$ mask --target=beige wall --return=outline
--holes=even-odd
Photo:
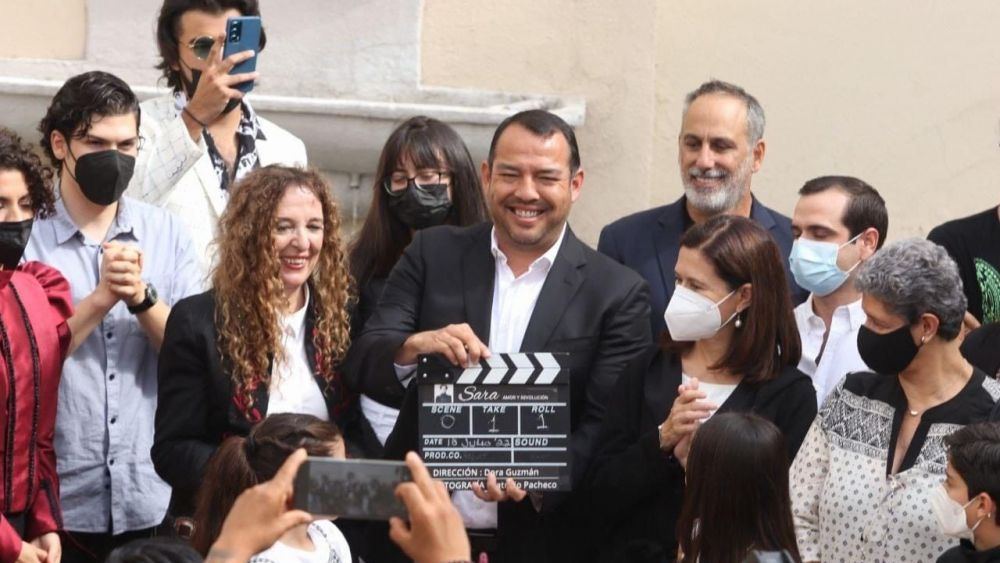
[[[601,0],[514,0],[485,4],[483,9],[469,9],[470,3],[462,0],[425,0],[422,47],[422,82],[426,84],[534,93],[584,96],[587,104],[586,124],[579,131],[578,139],[586,175],[583,194],[573,209],[572,223],[578,235],[594,243],[601,226],[609,220],[649,205],[655,118],[655,91],[656,41],[655,0],[633,0],[611,3]]]
[[[768,116],[768,151],[763,170],[754,178],[755,192],[768,204],[788,214],[794,205],[796,189],[809,177],[830,173],[854,174],[872,183],[886,197],[890,210],[890,238],[925,234],[934,224],[1000,203],[1000,119],[1000,33],[996,33],[1000,5],[992,0],[975,0],[959,4],[923,1],[814,3],[792,1],[704,3],[695,1],[515,0],[473,11],[466,0],[427,0],[424,10],[423,83],[584,95],[587,99],[587,123],[579,132],[587,175],[584,195],[571,220],[584,239],[594,242],[602,225],[624,214],[676,199],[681,192],[676,165],[676,138],[683,95],[711,76],[742,84],[760,99]]]
[[[86,21],[85,14],[85,0],[0,0],[0,19],[3,23],[3,33],[0,33],[0,58],[82,59],[84,54]]]
[[[809,177],[830,173],[854,174],[868,180],[886,196],[890,207],[890,238],[923,234],[936,223],[1000,203],[1000,35],[995,29],[1000,17],[1000,4],[992,0],[970,0],[960,3],[894,0],[878,3],[851,0],[830,4],[792,1],[702,3],[692,0],[510,0],[496,4],[463,0],[424,0],[420,64],[423,84],[515,92],[583,96],[587,103],[587,123],[578,131],[587,175],[583,195],[573,211],[573,226],[584,239],[594,243],[601,226],[623,215],[676,199],[681,192],[676,165],[676,137],[683,94],[707,78],[716,77],[742,84],[760,99],[768,115],[768,151],[763,170],[754,178],[755,191],[765,203],[790,214],[798,187]],[[87,0],[0,0],[0,15],[6,30],[0,37],[0,59],[82,59],[86,48]],[[135,2],[116,0],[146,38],[151,31],[150,9],[127,11]]]

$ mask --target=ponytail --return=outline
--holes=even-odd
[[[193,547],[204,556],[220,534],[223,522],[238,497],[244,490],[271,479],[291,454],[299,448],[305,448],[311,456],[331,456],[331,444],[343,440],[340,431],[334,424],[306,414],[279,413],[268,417],[252,428],[247,437],[230,437],[223,442],[208,462],[196,501],[195,526],[192,542]]]
[[[194,548],[203,556],[207,555],[208,550],[218,537],[224,520],[236,499],[244,490],[258,484],[257,475],[249,463],[248,448],[254,448],[253,439],[234,436],[225,440],[209,460],[197,498],[194,518],[195,528],[191,541]]]

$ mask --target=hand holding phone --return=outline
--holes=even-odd
[[[288,499],[292,494],[293,480],[300,466],[307,457],[305,449],[300,449],[289,456],[272,479],[245,490],[239,495],[226,517],[218,537],[212,546],[207,559],[212,559],[212,552],[227,553],[235,560],[245,560],[271,546],[288,530],[311,521],[311,515],[302,511],[288,509]]]
[[[409,515],[409,524],[398,518],[390,519],[390,537],[415,563],[434,563],[442,561],[471,561],[471,549],[462,518],[452,503],[448,492],[442,482],[432,479],[425,465],[415,452],[408,452],[406,462],[414,480],[401,484],[397,489],[397,495],[405,502]]]
[[[241,32],[234,35],[227,34],[222,42],[215,38],[207,36],[197,39],[209,45],[208,52],[201,51],[206,47],[200,44],[190,46],[196,58],[206,62],[202,70],[191,69],[194,86],[185,85],[189,101],[183,111],[185,121],[192,138],[197,143],[200,139],[202,130],[210,125],[236,105],[246,92],[250,90],[259,74],[255,71],[257,44],[252,48],[232,51],[228,41],[229,37],[238,37],[243,40],[248,38]],[[245,73],[235,69],[248,69]],[[223,51],[227,53],[223,59]]]

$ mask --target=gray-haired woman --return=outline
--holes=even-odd
[[[945,500],[938,497],[948,458],[942,438],[964,425],[987,419],[1000,394],[1000,384],[966,362],[959,350],[959,335],[967,303],[956,266],[943,248],[922,239],[908,239],[886,247],[864,264],[856,282],[863,295],[862,305],[868,318],[858,335],[858,348],[864,362],[878,373],[849,373],[823,404],[791,468],[792,496],[797,538],[803,561],[932,561],[958,540],[942,533],[931,506]]]

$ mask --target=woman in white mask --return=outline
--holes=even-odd
[[[941,531],[961,544],[949,549],[937,559],[938,563],[971,563],[1000,562],[1000,530],[997,499],[1000,498],[1000,423],[977,423],[962,428],[944,439],[948,452],[948,462],[945,481],[931,492],[930,501]]]
[[[589,512],[595,515],[592,535],[604,551],[599,560],[630,560],[637,551],[660,551],[670,559],[676,552],[676,525],[685,479],[683,466],[692,435],[704,421],[717,412],[752,412],[773,422],[784,434],[790,459],[794,457],[817,411],[815,393],[810,378],[796,369],[800,356],[800,344],[793,317],[791,300],[778,246],[764,229],[747,218],[721,215],[689,229],[682,239],[675,270],[676,288],[664,314],[668,330],[660,347],[628,368],[620,379],[607,408],[602,444],[588,476],[589,496],[595,504]]]

